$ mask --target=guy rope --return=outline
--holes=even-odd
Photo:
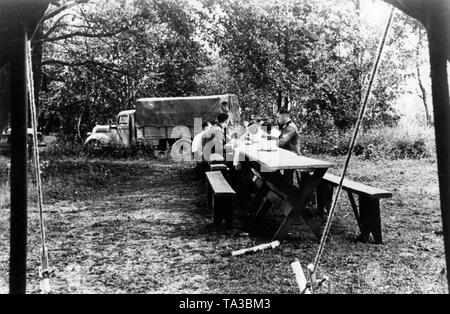
[[[317,282],[315,274],[317,270],[331,226],[332,221],[340,194],[346,173],[360,128],[364,118],[364,115],[377,71],[387,36],[394,14],[394,7],[392,7],[384,32],[380,42],[375,61],[372,68],[370,79],[358,117],[349,147],[337,190],[334,196],[331,208],[328,214],[327,221],[323,232],[315,259],[313,264],[309,264],[307,268],[308,272],[309,282],[305,279],[298,261],[291,264],[297,279],[298,285],[299,283],[300,293],[308,293],[313,292],[315,287],[319,286],[323,281]]]
[[[36,179],[40,226],[41,248],[41,266],[39,270],[40,278],[41,280],[40,285],[42,293],[50,293],[50,286],[49,282],[50,272],[48,264],[48,254],[45,239],[45,228],[43,212],[43,208],[41,178],[38,144],[37,133],[37,120],[36,107],[34,93],[34,85],[32,68],[31,47],[30,40],[27,43],[26,55],[27,73],[27,79],[28,91],[31,115],[31,121],[33,132],[33,148],[34,166]]]

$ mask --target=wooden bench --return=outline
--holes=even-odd
[[[236,193],[231,187],[226,180],[221,171],[211,171],[206,173],[205,172],[208,184],[207,186],[208,200],[208,208],[212,210],[213,216],[213,220],[215,227],[219,227],[222,221],[225,220],[227,227],[230,228],[232,227],[233,209],[233,199]]]
[[[227,171],[229,170],[227,166],[225,164],[219,163],[214,164],[212,163],[208,163],[207,167],[207,171]]]
[[[200,163],[199,170],[199,175],[201,179],[201,183],[204,184],[205,182],[205,176],[206,172],[211,171],[220,171],[225,175],[229,169],[225,164],[216,162],[211,162],[203,161]]]
[[[347,191],[349,199],[359,227],[361,234],[358,239],[363,242],[368,242],[370,233],[373,235],[375,243],[381,244],[382,242],[381,220],[380,211],[380,199],[392,197],[392,193],[388,191],[380,189],[346,179],[344,179],[342,189]],[[329,173],[326,173],[323,178],[317,189],[317,208],[319,213],[323,213],[325,208],[328,210],[331,208],[334,188],[339,185],[340,177]],[[358,195],[359,201],[359,209],[354,197],[354,194]]]
[[[198,163],[200,163],[200,168],[199,166],[201,180],[201,184],[204,184],[206,179],[205,174],[208,171],[216,171],[218,170],[224,172],[229,170],[227,166],[223,163],[225,162],[224,157],[219,154],[213,153],[206,160],[205,156],[202,156],[202,161]]]

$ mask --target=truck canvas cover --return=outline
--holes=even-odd
[[[155,127],[173,127],[183,125],[192,128],[194,125],[194,118],[200,118],[204,121],[212,121],[216,119],[218,114],[222,112],[228,112],[232,124],[240,120],[238,100],[236,95],[227,94],[225,95],[186,97],[154,98],[146,98],[138,99],[136,103],[136,123],[137,127],[146,127],[150,126]],[[228,102],[226,109],[221,103]]]

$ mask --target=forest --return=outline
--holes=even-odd
[[[45,134],[55,133],[74,142],[81,142],[94,125],[111,123],[119,111],[132,108],[136,99],[143,97],[191,96],[230,93],[238,95],[245,119],[254,116],[271,116],[279,107],[289,107],[303,135],[304,149],[311,153],[345,153],[347,134],[354,124],[386,17],[370,18],[371,5],[383,9],[383,5],[374,1],[347,0],[323,1],[186,1],[180,0],[92,1],[60,1],[58,6],[52,6],[32,40],[34,80],[38,110],[39,130]],[[364,128],[370,133],[366,138],[375,138],[361,144],[359,151],[370,153],[369,145],[375,146],[382,129],[389,130],[398,125],[402,114],[394,105],[404,93],[413,94],[421,103],[419,126],[431,125],[429,72],[427,66],[426,33],[418,22],[399,12],[395,17],[365,118]],[[386,143],[389,156],[426,155],[430,153],[426,133],[413,136],[400,136],[396,145]]]

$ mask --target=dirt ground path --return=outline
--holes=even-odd
[[[54,172],[45,182],[44,197],[46,204],[47,237],[51,265],[56,271],[51,283],[54,293],[297,293],[298,289],[289,264],[297,258],[305,265],[313,260],[317,249],[317,241],[301,221],[295,225],[289,237],[276,249],[236,258],[227,256],[231,251],[267,242],[267,237],[251,233],[239,215],[235,221],[235,230],[216,230],[211,225],[212,219],[206,205],[205,187],[193,178],[192,165],[158,161],[97,161],[69,160],[53,165]],[[354,243],[358,234],[357,226],[346,197],[342,197],[320,268],[331,278],[331,287],[321,292],[344,293],[446,293],[448,288],[440,273],[445,265],[438,197],[436,167],[433,161],[396,161],[382,167],[376,162],[360,161],[356,160],[349,174],[351,178],[391,190],[395,196],[382,202],[383,245]],[[39,293],[39,223],[36,208],[30,206],[28,249],[28,293]],[[0,209],[0,293],[7,293],[9,253],[9,205]]]
[[[235,247],[240,247],[250,241],[248,237],[233,236],[233,232],[218,233],[210,228],[204,188],[199,182],[191,180],[192,172],[190,167],[180,167],[174,164],[154,164],[155,170],[142,172],[136,180],[110,186],[107,190],[87,200],[77,201],[59,201],[47,206],[47,234],[51,265],[56,269],[55,276],[50,282],[55,292],[70,293],[206,293],[210,290],[208,286],[210,265],[220,261],[222,254],[231,248],[231,241]],[[35,208],[30,208],[30,233],[29,237],[30,281],[29,291],[38,292],[37,268],[39,264],[38,258],[38,222]],[[6,275],[7,255],[2,254],[2,277]],[[0,284],[5,288],[5,279]],[[7,235],[2,233],[3,239]]]

